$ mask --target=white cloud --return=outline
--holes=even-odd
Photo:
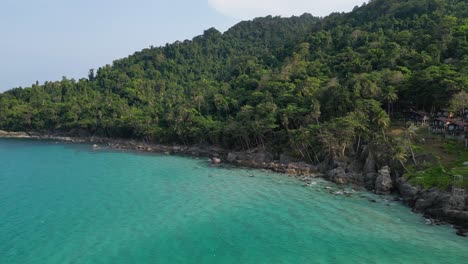
[[[285,16],[300,15],[304,13],[310,13],[315,16],[325,16],[333,12],[351,11],[355,5],[361,6],[366,0],[208,0],[209,4],[220,13],[239,19],[251,19],[255,17],[270,15],[278,15]]]

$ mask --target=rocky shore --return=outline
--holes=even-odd
[[[463,236],[468,235],[468,192],[463,198],[453,196],[451,192],[439,190],[435,188],[427,189],[409,184],[394,170],[388,165],[378,166],[372,154],[368,155],[364,161],[352,160],[328,161],[316,166],[306,163],[283,154],[276,158],[269,152],[259,149],[247,151],[233,151],[214,146],[191,146],[150,144],[135,140],[121,139],[114,139],[88,136],[72,137],[62,135],[18,132],[8,132],[0,130],[0,138],[37,139],[76,143],[91,143],[95,149],[108,148],[122,150],[151,152],[156,153],[197,156],[210,158],[213,164],[224,163],[233,164],[237,166],[271,170],[279,173],[283,173],[296,178],[304,182],[306,186],[312,183],[314,179],[319,177],[341,185],[353,185],[357,188],[363,188],[380,195],[395,193],[400,195],[399,200],[412,208],[414,212],[421,213],[433,224],[451,223],[458,230],[457,234]]]
[[[78,137],[49,134],[32,133],[22,132],[9,132],[0,130],[0,138],[35,139],[75,143],[92,143],[94,148],[109,148],[119,150],[140,151],[154,153],[185,155],[201,157],[210,157],[213,163],[228,163],[244,167],[272,170],[279,173],[285,173],[298,178],[304,181],[310,181],[314,178],[324,176],[318,172],[317,167],[303,162],[291,160],[283,154],[280,160],[274,160],[272,155],[266,151],[258,150],[254,150],[242,152],[235,152],[215,146],[197,145],[193,146],[173,145],[151,144],[136,140],[95,137]]]
[[[380,195],[386,195],[391,193],[395,193],[399,195],[399,199],[405,204],[412,208],[413,212],[422,214],[427,218],[429,223],[438,225],[441,224],[452,224],[457,230],[457,234],[461,236],[468,236],[468,194],[466,191],[462,195],[453,193],[452,190],[442,190],[435,188],[424,188],[420,186],[413,186],[395,169],[388,165],[378,166],[372,154],[366,157],[365,161],[347,160],[349,161],[334,161],[332,165],[324,168],[324,172],[325,178],[338,184],[347,184],[352,183],[360,186],[364,186],[367,190]]]

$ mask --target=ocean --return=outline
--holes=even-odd
[[[458,237],[450,226],[428,226],[425,219],[389,197],[381,197],[365,192],[355,192],[350,197],[332,194],[337,185],[318,179],[309,187],[296,179],[271,172],[223,166],[212,166],[206,158],[197,158],[96,149],[88,144],[70,144],[45,141],[2,139],[0,143],[0,264],[133,263],[295,263],[468,263],[468,238]],[[368,202],[374,198],[376,203]]]

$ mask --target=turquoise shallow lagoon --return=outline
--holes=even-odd
[[[117,152],[102,150],[94,151],[91,146],[27,140],[0,140],[0,264],[133,263],[369,263],[468,263],[468,239],[456,236],[449,226],[428,226],[420,215],[412,214],[409,209],[399,204],[378,199],[378,203],[369,203],[366,193],[357,193],[350,197],[331,195],[323,188],[332,184],[318,180],[313,187],[303,187],[297,180],[273,173],[233,168],[211,167],[205,159]]]

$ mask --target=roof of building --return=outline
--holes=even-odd
[[[446,124],[447,125],[451,123],[461,127],[468,126],[468,122],[466,122],[460,119],[454,119],[443,117],[438,117],[434,119],[437,120],[438,120]]]
[[[437,120],[441,121],[445,123],[449,122],[452,120],[450,118],[442,117],[438,117],[434,119]]]
[[[458,119],[453,119],[455,120],[451,120],[451,123],[453,123],[457,125],[458,126],[465,127],[463,126],[468,126],[468,122],[466,122],[462,120]]]
[[[421,116],[428,116],[430,115],[426,112],[422,111],[410,110],[410,112]]]

